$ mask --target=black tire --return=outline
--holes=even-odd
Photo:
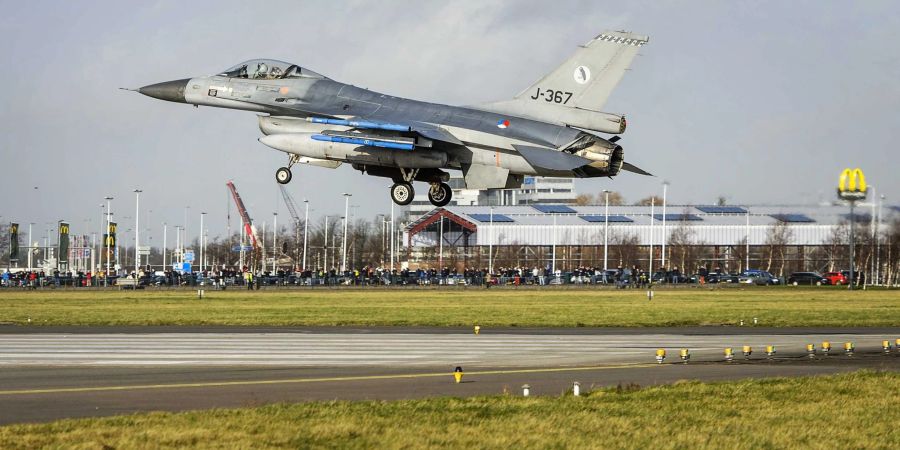
[[[393,202],[398,205],[403,206],[410,204],[413,200],[415,193],[413,187],[410,183],[400,182],[393,185],[390,190],[390,195]]]
[[[428,197],[429,201],[436,207],[441,207],[445,206],[451,202],[452,196],[452,190],[448,184],[444,183],[440,183],[437,188],[435,193],[429,188]]]
[[[276,176],[275,174],[276,181],[280,184],[287,184],[291,181],[292,177],[292,173],[290,169],[286,167],[281,167],[276,170]]]

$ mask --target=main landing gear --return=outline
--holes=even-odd
[[[448,184],[442,182],[440,183],[432,183],[428,193],[428,199],[435,207],[442,207],[448,205],[452,197],[452,190]]]
[[[297,162],[299,161],[299,156],[291,154],[289,158],[288,166],[278,168],[275,175],[276,181],[280,184],[287,184],[291,181],[292,177],[291,167]]]
[[[448,184],[442,183],[431,183],[427,196],[430,202],[437,207],[443,207],[450,203],[452,196],[452,190]],[[415,193],[414,189],[411,183],[404,181],[398,181],[390,189],[391,199],[398,205],[404,206],[410,204],[413,200]]]
[[[406,170],[401,168],[400,171],[402,178],[398,180],[391,186],[390,191],[391,199],[397,204],[402,206],[410,204],[413,200],[415,193],[412,183],[419,170],[415,169]],[[432,181],[428,192],[428,199],[435,207],[442,207],[448,205],[452,197],[452,190],[448,184],[442,182]]]

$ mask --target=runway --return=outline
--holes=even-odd
[[[516,392],[523,383],[531,384],[534,394],[559,394],[578,381],[586,388],[624,383],[657,384],[686,379],[711,380],[772,376],[832,373],[862,368],[900,370],[900,353],[881,354],[881,341],[900,338],[900,328],[874,329],[767,329],[754,328],[590,329],[489,329],[476,336],[471,330],[444,328],[329,328],[230,329],[226,327],[180,329],[167,327],[43,329],[0,328],[0,424],[156,410],[176,410],[256,405],[268,402],[343,399],[393,399],[448,395],[461,396]],[[819,347],[826,339],[833,344],[831,355],[807,359],[804,347],[809,342]],[[666,364],[656,366],[653,354],[658,347],[670,351]],[[691,349],[691,364],[676,364],[679,348]],[[722,362],[723,347],[734,347],[737,360],[731,363]],[[459,365],[464,371],[464,383],[454,384],[450,372]],[[740,354],[742,345],[753,345],[751,360],[745,362]],[[853,342],[857,350],[854,356],[843,355],[843,342]],[[776,345],[776,357],[768,360],[764,354],[765,345]]]

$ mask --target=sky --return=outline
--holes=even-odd
[[[832,200],[840,170],[858,165],[887,202],[899,203],[900,179],[895,147],[900,127],[900,7],[893,1],[841,2],[837,1],[745,2],[697,1],[295,1],[94,1],[64,2],[0,0],[0,50],[7,65],[0,72],[0,157],[2,161],[0,222],[35,223],[35,233],[67,219],[76,234],[99,231],[102,199],[111,195],[113,218],[124,232],[134,227],[135,189],[143,190],[140,202],[142,239],[161,244],[162,227],[187,224],[189,235],[196,236],[202,211],[211,236],[224,234],[230,199],[224,183],[233,179],[256,223],[288,220],[273,171],[287,161],[285,155],[256,142],[261,135],[254,113],[163,102],[120,89],[215,73],[246,59],[271,58],[293,62],[343,82],[394,95],[454,105],[474,104],[510,98],[564,61],[576,47],[606,29],[627,30],[651,36],[603,110],[627,115],[629,126],[621,141],[628,161],[658,176],[646,177],[625,173],[613,179],[578,180],[578,192],[620,191],[628,201],[661,194],[663,181],[669,181],[669,204],[712,203],[721,195],[731,204],[809,204]],[[389,179],[365,176],[345,166],[337,170],[299,166],[288,189],[298,202],[309,199],[312,219],[344,212],[343,192],[352,193],[353,216],[368,218],[390,211]],[[232,206],[232,228],[238,223]]]

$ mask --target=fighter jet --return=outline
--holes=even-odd
[[[509,100],[473,106],[457,107],[391,96],[339,82],[300,65],[267,59],[248,60],[217,74],[153,84],[137,89],[144,95],[167,101],[257,112],[262,144],[287,154],[287,165],[276,170],[276,181],[284,185],[292,180],[292,169],[297,163],[334,169],[346,163],[365,174],[393,179],[389,194],[396,205],[407,205],[414,199],[413,181],[429,183],[428,198],[434,206],[445,206],[452,198],[448,170],[461,170],[467,189],[519,188],[527,176],[578,177],[613,177],[625,170],[646,175],[650,174],[626,162],[619,135],[627,129],[624,115],[600,112],[605,102],[649,37],[626,32],[605,31],[580,47],[564,63]]]

